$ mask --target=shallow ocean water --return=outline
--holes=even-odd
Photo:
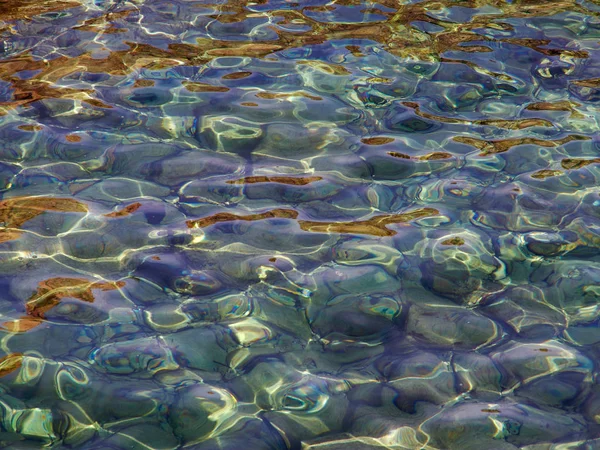
[[[596,0],[439,0],[324,1],[6,0],[0,3],[0,448],[264,450],[479,449],[600,449],[600,387],[597,382],[600,357],[600,112],[600,3]]]

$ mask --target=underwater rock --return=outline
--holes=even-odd
[[[0,201],[0,222],[3,226],[0,230],[0,242],[4,242],[18,238],[21,234],[19,230],[24,226],[27,228],[32,227],[30,221],[34,221],[39,216],[47,212],[54,213],[62,213],[59,215],[69,215],[66,213],[86,213],[88,209],[87,205],[74,199],[66,198],[43,197],[33,196],[29,197],[13,197]],[[74,221],[80,219],[82,215],[78,214],[76,220],[73,216],[69,225],[65,228],[52,227],[55,234],[68,230]],[[66,220],[62,216],[59,221],[62,226]]]
[[[572,417],[556,410],[542,410],[531,406],[521,405],[506,401],[492,403],[460,402],[443,409],[438,414],[423,423],[422,430],[430,436],[429,444],[438,448],[457,449],[479,449],[482,444],[499,449],[515,449],[523,445],[539,442],[545,439],[562,439],[573,433],[581,432],[584,428],[584,423],[576,417]]]
[[[597,318],[600,304],[600,265],[590,262],[585,264],[582,260],[556,262],[542,265],[530,275],[533,281],[544,279],[548,287],[544,290],[547,301],[550,305],[560,309],[568,318],[570,324],[591,322]]]
[[[300,381],[289,386],[278,397],[278,407],[273,411],[265,412],[265,418],[279,429],[284,431],[284,436],[290,443],[299,444],[303,439],[342,431],[345,412],[348,406],[348,400],[344,394],[348,389],[348,385],[343,380],[323,379],[317,376],[305,376]]]
[[[505,291],[487,298],[484,306],[480,309],[483,313],[494,319],[505,323],[522,336],[540,339],[548,339],[553,337],[568,324],[564,312],[547,302],[546,291],[536,287],[526,285],[509,288]]]
[[[332,155],[319,155],[311,159],[311,166],[315,171],[322,172],[331,172],[338,176],[344,177],[356,180],[371,179],[371,171],[367,163],[360,157],[353,153],[346,153],[348,154]]]
[[[312,296],[311,304],[315,306],[320,305],[325,306],[329,300],[341,294],[351,295],[386,294],[392,294],[398,291],[401,286],[400,280],[395,277],[390,276],[385,270],[375,265],[365,265],[363,266],[346,266],[320,267],[311,274],[317,287]]]
[[[474,233],[464,232],[458,232],[454,234],[442,235],[438,237],[424,240],[419,246],[419,251],[422,261],[419,266],[422,273],[422,282],[424,286],[443,296],[448,297],[460,304],[465,303],[473,304],[479,302],[481,294],[487,291],[500,289],[499,285],[495,282],[496,278],[503,276],[502,270],[503,264],[495,257],[490,248],[489,240]]]
[[[241,163],[237,157],[224,154],[217,155],[213,152],[205,150],[194,150],[196,151],[181,152],[177,155],[160,159],[154,158],[149,162],[139,166],[132,171],[145,179],[168,187],[178,187],[185,183],[196,179],[233,173],[239,170]]]
[[[92,352],[90,356],[90,363],[95,365],[100,371],[112,374],[124,374],[131,375],[135,374],[141,377],[150,377],[162,370],[172,370],[178,367],[171,352],[161,340],[156,338],[143,338],[129,341],[107,344]]]
[[[341,240],[332,248],[333,256],[333,261],[341,265],[356,266],[371,264],[376,264],[381,266],[392,275],[397,273],[399,267],[403,266],[405,262],[405,256],[399,251],[390,246],[381,245],[378,241],[372,240],[351,238],[346,240]]]
[[[204,440],[201,443],[187,447],[193,450],[233,450],[246,447],[258,450],[286,450],[289,448],[284,436],[282,436],[281,431],[272,426],[269,421],[251,418],[239,418],[232,427],[227,430],[227,432],[213,438]]]
[[[545,405],[563,409],[568,407],[572,407],[582,402],[577,399],[584,399],[593,382],[584,374],[566,373],[533,381],[518,389],[517,395],[521,398],[527,398],[539,405]]]
[[[443,359],[443,355],[426,352],[420,352],[407,355],[400,359],[394,359],[381,369],[383,375],[388,381],[388,385],[394,389],[398,394],[393,402],[399,410],[411,414],[415,413],[421,402],[431,403],[437,405],[443,405],[458,394],[456,390],[454,375],[449,363]]]
[[[116,176],[110,178],[97,181],[90,183],[72,183],[71,189],[77,198],[89,201],[94,201],[98,202],[103,201],[113,202],[118,201],[128,201],[144,197],[163,198],[169,196],[169,188],[143,180],[139,180]]]
[[[481,398],[490,397],[494,400],[501,397],[502,387],[502,374],[489,356],[471,352],[464,353],[456,353],[452,360],[453,369],[456,375],[459,386],[459,390],[471,393],[477,398]]]
[[[545,342],[535,343],[511,343],[496,351],[490,356],[494,362],[506,376],[503,376],[503,386],[507,389],[514,389],[538,379],[552,375],[570,373],[580,374],[582,378],[590,376],[593,364],[589,358],[574,348],[565,345],[557,341],[550,340]]]
[[[492,344],[500,335],[499,327],[491,320],[472,311],[466,311],[462,308],[458,307],[430,306],[422,306],[414,303],[409,310],[406,328],[407,333],[417,340],[437,347],[462,348],[478,348]]]
[[[313,316],[309,308],[309,315],[310,325],[313,331],[324,338],[331,340],[334,336],[340,339],[346,337],[364,340],[376,335],[384,335],[393,325],[393,321],[401,314],[401,305],[394,297],[376,295],[370,296],[358,296],[350,294],[336,296],[332,299],[319,311]]]
[[[171,334],[165,335],[162,339],[177,363],[181,366],[211,373],[222,374],[228,372],[227,358],[227,354],[239,345],[234,340],[229,331],[220,326],[209,326],[179,331]],[[198,352],[198,342],[202,343],[203,352]]]
[[[177,318],[182,313],[193,322],[202,322],[213,323],[234,320],[249,316],[253,313],[255,306],[255,300],[244,293],[227,295],[221,297],[208,299],[205,301],[198,299],[191,299],[180,305],[173,305],[164,310],[174,313]]]
[[[477,221],[488,227],[516,232],[541,231],[546,231],[559,225],[564,217],[575,209],[577,204],[573,202],[569,195],[562,195],[529,186],[522,182],[514,182],[487,187],[482,195],[474,204],[474,209],[477,214]]]
[[[228,391],[209,385],[200,383],[181,386],[176,391],[176,399],[171,408],[168,421],[173,428],[174,435],[184,444],[194,444],[212,435],[214,430],[223,425],[224,422],[236,413],[237,401]]]
[[[526,246],[529,251],[534,254],[547,257],[552,257],[561,256],[565,254],[576,247],[575,240],[573,239],[568,239],[564,234],[535,232],[536,233],[528,233],[525,237]]]
[[[231,154],[235,154],[248,159],[252,153],[264,138],[265,134],[264,127],[257,123],[240,119],[233,117],[206,116],[201,119],[201,124],[197,132],[196,137],[202,145],[210,149],[221,153],[226,152]]]
[[[385,448],[375,439],[367,437],[354,437],[341,435],[337,438],[328,437],[326,438],[310,440],[304,443],[304,447],[308,450],[375,450]]]

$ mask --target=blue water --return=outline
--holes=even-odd
[[[0,12],[0,448],[264,450],[487,449],[600,449],[600,388],[597,383],[600,354],[600,155],[597,101],[600,97],[600,4],[596,1],[553,0],[323,1],[4,0]]]

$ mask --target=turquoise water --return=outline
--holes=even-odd
[[[479,449],[600,449],[600,388],[597,383],[600,354],[600,154],[598,101],[600,97],[600,2],[567,0],[315,1],[4,0],[0,10],[0,448],[264,450]]]

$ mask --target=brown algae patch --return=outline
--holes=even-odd
[[[19,333],[26,332],[40,325],[43,321],[41,318],[35,317],[24,316],[16,320],[6,322],[0,325],[1,328],[14,333]]]
[[[411,157],[410,156],[403,153],[397,152],[388,152],[388,156],[389,155],[396,158],[405,159],[411,159]]]
[[[600,87],[600,78],[594,78],[590,79],[578,80],[572,81],[572,84],[582,87],[592,88],[596,88]]]
[[[38,60],[26,52],[3,62],[0,78],[12,84],[15,93],[13,101],[4,103],[8,109],[44,98],[76,98],[84,101],[93,91],[61,88],[51,84],[71,73],[83,71],[121,75],[126,75],[142,67],[149,70],[158,70],[179,65],[200,65],[222,56],[235,56],[261,58],[279,50],[319,44],[329,39],[366,39],[378,42],[395,56],[415,58],[430,61],[461,62],[443,57],[443,53],[453,49],[465,52],[488,52],[490,48],[474,41],[487,43],[495,40],[471,30],[488,27],[509,31],[514,30],[514,26],[477,15],[468,23],[458,25],[431,17],[428,11],[432,6],[427,3],[400,5],[396,2],[382,0],[378,3],[391,8],[396,12],[378,10],[377,14],[387,17],[386,21],[375,23],[329,23],[317,20],[304,14],[311,9],[277,11],[278,25],[284,25],[300,21],[309,27],[306,31],[287,30],[278,26],[269,27],[278,37],[268,42],[245,41],[245,42],[206,38],[197,38],[195,44],[170,43],[167,49],[162,49],[140,42],[123,41],[130,49],[110,52],[105,59],[94,57],[90,52],[72,58],[64,56],[48,60]],[[5,21],[28,20],[37,15],[81,6],[79,1],[59,1],[7,0],[0,5],[0,13]],[[511,18],[554,15],[562,11],[589,13],[585,8],[570,1],[549,5],[547,1],[536,5],[517,3],[499,6],[503,18]],[[134,12],[133,8],[122,11],[114,11],[86,20],[75,26],[75,30],[107,33],[122,32],[113,21],[121,21]],[[223,23],[241,22],[257,14],[239,2],[227,2],[218,6],[219,13],[209,16]],[[496,40],[529,47],[544,54],[578,58],[586,57],[587,52],[582,50],[547,49],[545,40],[504,38]],[[310,65],[316,70],[333,75],[347,75],[352,73],[342,65],[310,60],[300,60],[299,64]],[[428,36],[428,41],[424,42],[421,33],[407,32],[414,21],[423,21],[441,26],[445,31]],[[42,71],[31,79],[23,80],[12,76],[24,68]],[[345,48],[358,58],[364,55],[359,45],[349,45]],[[579,85],[596,86],[596,79],[576,81]],[[470,66],[496,76],[508,76],[487,71],[467,60]]]
[[[397,214],[389,214],[377,216],[364,221],[348,222],[325,222],[309,221],[299,220],[300,228],[305,231],[327,233],[346,233],[363,234],[375,236],[392,236],[398,233],[387,228],[387,225],[399,223],[405,223],[415,219],[436,215],[440,212],[433,208],[420,208],[407,213]]]
[[[4,223],[6,227],[12,227],[17,228],[33,218],[46,211],[71,212],[88,212],[87,206],[75,199],[46,197],[16,197],[0,201],[0,222]]]
[[[222,86],[217,86],[205,83],[193,82],[184,82],[183,84],[188,91],[193,92],[226,92],[230,90],[228,87]]]
[[[240,45],[228,48],[217,48],[209,50],[206,53],[211,56],[227,56],[231,57],[235,56],[259,58],[285,48],[279,45],[259,43],[252,44]]]
[[[432,153],[416,157],[415,159],[423,161],[427,161],[444,160],[452,158],[453,156],[452,154],[445,152],[432,152]],[[398,152],[388,152],[388,155],[397,158],[410,160],[412,157],[406,154]]]
[[[121,11],[112,11],[94,18],[88,19],[73,28],[80,31],[99,32],[113,34],[124,31],[123,29],[116,29],[114,24],[112,21],[125,19],[134,12],[134,8]]]
[[[114,107],[112,106],[107,104],[97,99],[93,99],[87,98],[84,100],[82,100],[82,102],[90,105],[96,107],[108,109],[112,109]]]
[[[541,46],[547,46],[553,42],[549,39],[514,38],[504,38],[497,41],[530,48],[547,56],[563,56],[573,58],[587,58],[590,56],[588,51],[583,50],[557,49],[551,48],[544,48]]]
[[[300,186],[309,184],[323,179],[319,176],[301,177],[271,176],[252,176],[236,180],[232,180],[225,182],[228,184],[245,184],[264,183],[269,182],[289,185],[293,185]]]
[[[256,94],[256,98],[267,99],[286,99],[294,97],[302,97],[307,98],[311,100],[318,101],[322,100],[322,97],[312,95],[302,91],[297,91],[286,93],[274,93],[264,91],[266,92],[261,92]]]
[[[277,218],[296,219],[298,215],[298,212],[290,209],[275,209],[266,212],[247,215],[238,215],[230,213],[218,213],[211,216],[199,219],[191,220],[186,221],[188,228],[202,228],[222,222],[239,221],[253,221]]]
[[[506,129],[524,129],[536,126],[545,127],[553,127],[552,123],[548,120],[535,118],[509,120],[505,119],[492,119],[476,120],[472,121],[464,119],[440,116],[422,111],[419,104],[415,102],[402,102],[403,105],[414,109],[416,115],[428,119],[444,123],[457,124],[462,124],[488,126],[493,126]]]
[[[233,80],[242,79],[248,77],[252,75],[252,72],[246,71],[240,71],[242,72],[237,72],[224,75],[221,79],[228,80]]]
[[[16,370],[20,369],[21,365],[22,365],[23,355],[22,353],[11,353],[1,358],[0,359],[0,377],[3,377]]]
[[[459,246],[464,244],[466,242],[461,238],[457,236],[450,238],[445,240],[441,242],[442,245],[453,246]]]
[[[417,158],[420,160],[424,160],[428,161],[433,160],[442,160],[452,158],[453,155],[449,153],[445,152],[434,152]]]
[[[375,146],[380,145],[384,145],[392,142],[395,141],[395,138],[387,137],[371,137],[369,138],[365,138],[361,139],[361,142],[367,145],[371,145]]]
[[[5,330],[15,333],[27,332],[43,323],[45,313],[60,303],[62,298],[68,298],[75,299],[90,303],[94,303],[95,299],[92,290],[99,290],[106,291],[118,289],[125,286],[125,282],[121,281],[117,282],[96,282],[85,279],[64,277],[56,277],[40,282],[36,292],[26,301],[26,311],[27,315],[13,321],[4,322],[0,327]]]
[[[525,109],[531,111],[569,111],[573,112],[575,107],[582,106],[579,103],[565,100],[561,101],[553,102],[539,102],[533,103],[528,105]]]
[[[543,169],[545,170],[540,170],[536,172],[531,175],[532,178],[541,179],[557,176],[563,173],[559,170],[555,170]]]
[[[453,137],[454,141],[472,146],[481,150],[480,156],[485,156],[491,154],[503,153],[509,150],[513,147],[521,145],[537,145],[543,147],[554,147],[565,144],[572,141],[579,140],[590,140],[590,137],[578,135],[569,135],[561,139],[553,140],[546,140],[535,138],[520,138],[497,140],[492,141],[462,136]]]
[[[335,64],[327,63],[323,61],[311,60],[299,60],[296,64],[303,65],[308,65],[319,71],[332,75],[339,76],[350,75],[351,73],[348,69],[341,65]]]
[[[110,213],[103,215],[106,217],[113,218],[126,216],[131,214],[141,207],[142,205],[141,203],[137,202],[127,206],[120,210]]]
[[[44,318],[45,313],[60,303],[61,299],[66,298],[71,298],[90,303],[94,303],[95,299],[92,290],[99,290],[106,291],[118,289],[125,286],[125,282],[121,281],[117,282],[106,282],[92,281],[80,278],[56,277],[45,280],[39,283],[37,290],[29,299],[26,304],[26,311],[28,316],[35,318]]]
[[[496,119],[490,119],[474,121],[473,123],[477,125],[494,126],[499,128],[510,129],[524,129],[532,127],[551,127],[553,126],[552,122],[544,119],[536,118],[530,118],[526,119],[516,119],[512,120]]]
[[[59,1],[51,0],[53,1],[25,0],[5,0],[0,3],[0,15],[3,21],[26,20],[30,20],[33,16],[56,11],[60,11],[81,6],[80,2]]]
[[[153,80],[143,79],[139,79],[137,80],[136,80],[133,86],[133,88],[152,87],[155,85],[155,81]]]
[[[530,104],[524,109],[531,111],[550,111],[569,112],[572,117],[576,119],[581,119],[586,117],[575,108],[583,106],[581,104],[576,102],[564,100],[565,101],[549,102],[539,102]]]
[[[0,229],[0,243],[6,242],[18,239],[21,235],[21,231],[10,230],[6,230]]]
[[[419,218],[433,216],[440,212],[433,208],[420,208],[409,212],[398,214],[389,214],[377,216],[363,221],[329,222],[298,220],[301,229],[308,232],[329,233],[344,233],[365,234],[375,236],[394,236],[397,232],[387,228],[387,225],[399,223],[405,223]],[[216,223],[235,221],[255,221],[276,218],[297,219],[298,215],[297,211],[289,209],[276,209],[265,212],[242,216],[230,213],[218,213],[214,215],[200,219],[186,221],[188,228],[202,228],[207,227]]]
[[[573,169],[579,169],[586,166],[593,164],[600,163],[600,158],[589,159],[575,158],[566,158],[561,161],[561,165],[563,168],[568,170]]]
[[[358,58],[360,57],[364,57],[364,53],[362,53],[361,48],[360,46],[356,45],[346,45],[345,47],[353,56]]]
[[[21,235],[20,231],[16,230],[28,221],[47,211],[66,212],[80,212],[84,213],[88,211],[87,205],[73,199],[65,198],[41,197],[16,197],[0,201],[0,223],[4,223],[4,229],[0,228],[0,243],[16,239]]]
[[[42,126],[38,125],[22,125],[18,126],[18,129],[25,131],[32,132],[36,131],[40,131],[44,128]]]

